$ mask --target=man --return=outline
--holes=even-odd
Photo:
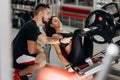
[[[37,42],[37,40],[38,40],[44,43],[49,44],[63,43],[69,43],[69,42],[71,38],[67,38],[61,39],[57,37],[47,37],[39,31],[39,27],[37,27],[41,25],[45,22],[49,22],[48,21],[50,17],[50,10],[48,5],[44,4],[38,4],[35,9],[34,16],[34,18],[23,25],[23,26],[13,41],[13,65],[15,69],[19,69],[14,72],[17,73],[17,79],[15,76],[16,80],[18,80],[18,77],[21,76],[20,78],[23,80],[27,80],[26,74],[31,73],[34,71],[39,69],[45,66],[46,62],[46,58],[44,54],[39,50],[40,46]],[[24,64],[30,61],[34,61],[34,64],[28,65]],[[28,58],[31,60],[26,60],[26,58]]]

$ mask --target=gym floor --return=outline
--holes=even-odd
[[[52,48],[50,52],[50,63],[49,64],[56,66],[63,67],[64,67],[64,66],[57,57],[57,56],[53,47],[52,45]],[[107,45],[108,44],[98,44],[94,43],[94,47],[95,45],[94,50],[94,54],[95,54],[105,49],[106,49]],[[12,40],[11,38],[12,41],[13,39],[18,32],[19,30],[20,29],[12,28],[12,38],[11,36]],[[120,80],[120,76],[110,75],[108,76],[110,76],[109,79],[106,80]],[[63,29],[70,30],[71,31],[73,31],[78,28],[75,28],[67,26],[63,26]],[[36,80],[37,72],[35,72],[31,78],[30,76],[30,80]],[[120,62],[119,64],[113,65],[113,67],[114,67],[120,71]],[[119,37],[116,37],[112,40],[115,41],[116,41],[120,39],[120,35]],[[43,44],[42,44],[43,46],[45,45]],[[43,30],[42,32],[44,33]],[[41,30],[41,29],[40,28],[40,30]]]

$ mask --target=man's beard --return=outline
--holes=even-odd
[[[46,22],[42,16],[42,20],[43,24],[47,24],[47,20]]]

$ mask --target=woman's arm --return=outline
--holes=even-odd
[[[71,66],[71,65],[67,59],[62,55],[62,52],[60,48],[59,44],[54,44],[54,47],[56,51],[57,55],[61,62],[65,65],[65,69],[69,70],[67,71],[70,72],[74,72],[74,71]],[[68,50],[68,52],[69,52],[69,51]]]
[[[59,44],[54,44],[54,47],[58,57],[63,64],[66,65],[70,64],[67,60],[62,54],[62,52],[60,48]]]

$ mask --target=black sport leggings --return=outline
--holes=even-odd
[[[82,42],[82,37],[80,36],[81,30],[79,29],[77,30],[75,30],[74,33],[72,43],[72,49],[68,56],[68,59],[73,66],[79,66],[85,63],[85,59],[91,56],[92,56],[93,52],[93,41],[89,38],[91,37],[87,35],[83,37],[85,38],[84,39]]]

